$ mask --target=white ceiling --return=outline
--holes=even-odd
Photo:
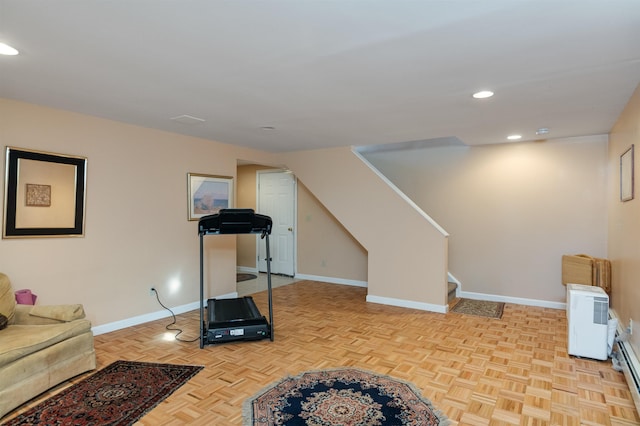
[[[521,133],[526,141],[540,138],[534,132],[541,127],[550,127],[549,138],[608,133],[636,86],[640,83],[640,0],[333,0],[222,0],[57,0],[0,0],[0,39],[21,51],[21,55],[0,57],[0,96],[130,123],[274,152],[351,145],[417,144],[458,139],[469,145],[505,142],[508,134]],[[197,124],[182,124],[169,118],[187,114],[207,121]],[[478,89],[492,89],[497,95],[478,102],[470,96]]]

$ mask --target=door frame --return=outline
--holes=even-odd
[[[297,177],[291,171],[284,169],[279,169],[275,168],[273,169],[264,169],[256,170],[256,211],[260,213],[260,175],[262,174],[285,173],[290,174],[293,179],[292,204],[293,231],[292,232],[293,239],[292,244],[292,258],[293,266],[292,264],[293,278],[297,273],[297,191],[298,187],[297,182]],[[260,251],[260,244],[264,244],[258,235],[256,241],[256,268],[259,274],[260,270],[260,264],[258,258]]]

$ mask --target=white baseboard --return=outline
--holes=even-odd
[[[531,306],[556,309],[566,309],[566,303],[562,302],[554,302],[542,300],[496,295],[463,291],[459,291],[458,297],[479,300],[510,303]]]
[[[510,303],[556,309],[566,309],[566,304],[562,302],[554,302],[541,300],[512,297],[462,291],[460,283],[453,275],[449,274],[448,278],[457,284],[457,297],[464,298]],[[442,313],[448,312],[448,305],[438,305],[399,299],[368,295],[367,302],[376,303]],[[367,282],[304,274],[296,274],[294,278],[325,282],[329,283],[367,287]]]
[[[371,295],[367,295],[366,300],[368,302],[394,306],[421,310],[439,313],[447,313],[448,309],[448,305],[438,305],[426,303],[407,300],[384,297]]]
[[[459,291],[458,297],[464,298],[502,302],[557,309],[566,309],[566,303],[494,295],[479,293]],[[171,315],[166,309],[98,326],[92,328],[94,335],[98,335],[160,319],[165,318]],[[366,300],[368,302],[408,308],[440,313],[448,313],[448,305],[439,305],[400,299],[371,295],[367,295]],[[367,281],[362,281],[303,274],[296,274],[295,279],[317,281],[329,283],[362,287],[367,287]],[[171,308],[175,315],[200,308],[198,301]],[[237,298],[237,293],[234,292],[218,296],[216,298]]]
[[[170,317],[171,313],[165,309],[122,320],[98,326],[92,327],[92,331],[95,336],[137,325],[165,318]],[[179,314],[195,310],[200,308],[200,301],[190,303],[170,308],[174,314]],[[234,292],[218,296],[216,297],[221,299],[230,298],[234,298],[238,296],[237,292]]]
[[[367,295],[366,300],[367,302],[387,305],[408,308],[440,313],[446,313],[448,309],[448,305],[437,305],[401,299],[391,298],[372,295]],[[296,274],[295,279],[317,281],[335,284],[347,285],[368,288],[368,283],[364,281],[351,280],[338,278],[319,276],[304,274]]]
[[[242,266],[237,266],[237,272],[244,273],[250,273],[257,274],[259,273],[258,268],[254,267],[255,268]]]
[[[368,285],[367,281],[362,281],[346,279],[330,277],[312,275],[304,274],[296,274],[294,278],[301,280],[306,280],[317,281],[335,284],[350,285],[350,286],[365,287],[365,289]]]

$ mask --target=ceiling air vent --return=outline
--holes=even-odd
[[[172,117],[171,120],[182,124],[191,125],[199,124],[205,122],[206,120],[196,117],[188,115],[179,115],[181,116]]]

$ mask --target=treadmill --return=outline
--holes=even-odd
[[[219,213],[205,216],[199,219],[198,230],[200,241],[200,345],[201,349],[206,345],[242,340],[257,340],[268,338],[274,340],[272,305],[272,292],[269,236],[272,229],[272,222],[271,217],[255,213],[253,209],[221,209]],[[207,299],[206,321],[204,311],[204,285],[203,240],[205,235],[215,235],[217,234],[261,234],[261,238],[265,239],[268,291],[269,321],[261,314],[251,296],[228,299]]]

